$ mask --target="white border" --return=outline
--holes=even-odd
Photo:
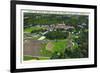
[[[63,7],[59,7],[43,6],[27,5],[16,5],[16,67],[17,69],[24,68],[33,68],[46,67],[61,66],[66,66],[79,65],[94,64],[94,11],[93,9],[77,8]],[[79,12],[79,14],[83,12],[89,15],[89,58],[74,59],[70,59],[56,60],[49,60],[39,61],[41,60],[37,61],[33,60],[35,61],[29,61],[22,63],[21,60],[21,55],[22,51],[20,50],[24,47],[21,46],[21,39],[22,33],[20,33],[24,31],[21,30],[23,25],[22,26],[23,22],[21,24],[21,22],[23,18],[24,17],[20,17],[23,16],[23,12],[21,16],[20,12],[21,14],[21,9],[37,10],[41,10],[52,11],[61,11],[68,12],[72,12],[74,13]]]

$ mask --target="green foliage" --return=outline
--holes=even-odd
[[[67,45],[66,48],[61,50],[62,51],[58,51],[54,52],[51,58],[52,59],[63,59],[67,58],[65,59],[70,58],[87,58],[88,56],[88,27],[87,29],[88,25],[82,26],[84,25],[80,25],[83,27],[81,28],[82,27],[76,28],[72,31],[70,32],[74,32],[72,34],[73,44],[74,44],[71,48],[67,48]],[[60,48],[62,48],[61,46]],[[77,27],[78,27],[78,26],[77,25]]]
[[[46,35],[45,33],[46,38],[52,40],[56,40],[54,39],[58,40],[57,39],[61,40],[59,39],[64,39],[68,37],[68,32],[56,31],[49,31]]]
[[[66,25],[70,25],[77,26],[77,24],[82,24],[83,22],[87,24],[88,24],[88,16],[83,15],[85,16],[81,15],[77,15],[63,14],[62,15],[56,14],[48,14],[34,13],[24,13],[24,25],[27,26],[32,25],[33,26],[38,24],[39,25],[49,25],[53,24],[62,23],[64,22]]]

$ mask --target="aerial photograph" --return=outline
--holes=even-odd
[[[89,53],[88,52],[88,31],[89,33],[88,27],[89,21],[88,15],[69,14],[68,14],[44,13],[34,13],[24,12],[23,19],[23,61],[38,60],[46,60],[63,59],[73,59],[88,58]]]

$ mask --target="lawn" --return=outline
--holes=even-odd
[[[47,60],[51,58],[48,57],[36,57],[28,56],[24,56],[24,61],[33,60]]]
[[[24,56],[24,61],[31,60],[36,60],[36,58],[34,58],[31,56]]]
[[[53,50],[54,52],[57,51],[55,52],[60,52],[64,49],[65,49],[67,45],[67,40],[66,42],[67,39],[63,40],[59,40],[51,42],[54,44]]]
[[[41,27],[32,26],[34,27],[29,27],[24,29],[24,32],[29,32],[30,34],[33,30],[33,32],[39,31],[45,29]]]
[[[47,43],[43,44],[41,50],[42,48],[41,53],[42,54],[40,55],[45,56],[51,57],[54,52],[60,52],[64,50],[67,46],[67,42],[66,41],[68,40],[65,39],[63,40],[51,41],[50,41]],[[49,46],[48,47],[48,45],[49,45]]]

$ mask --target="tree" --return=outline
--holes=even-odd
[[[58,40],[62,39],[66,39],[68,35],[68,32],[56,31],[49,31],[46,35],[45,33],[46,38],[52,40],[57,40],[58,38]]]

